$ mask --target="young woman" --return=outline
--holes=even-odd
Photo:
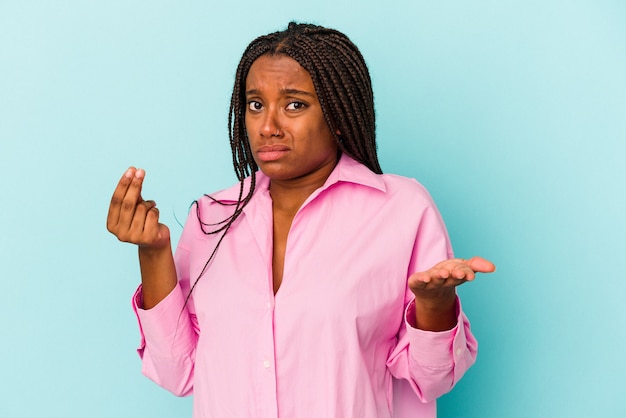
[[[342,33],[318,26],[291,23],[286,30],[259,37],[248,46],[238,66],[230,108],[229,127],[234,166],[240,184],[197,200],[191,210],[174,257],[168,228],[160,222],[155,202],[141,197],[144,170],[128,168],[112,196],[107,228],[122,241],[138,244],[142,283],[133,300],[143,337],[139,351],[147,377],[179,396],[194,394],[194,417],[359,417],[435,417],[435,399],[450,390],[475,360],[476,344],[456,296],[455,287],[474,278],[476,272],[493,272],[494,265],[478,256],[468,260],[454,258],[443,221],[426,190],[414,180],[382,173],[376,155],[374,105],[369,72],[357,47]]]

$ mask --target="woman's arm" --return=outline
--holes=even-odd
[[[142,279],[143,309],[151,309],[167,296],[173,290],[177,283],[176,272],[170,242],[170,232],[166,225],[159,223],[159,212],[154,201],[150,200],[144,200],[141,195],[142,186],[145,176],[145,171],[131,167],[124,174],[120,180],[112,196],[107,219],[107,229],[121,241],[138,245],[139,259]]]
[[[141,341],[138,351],[143,363],[142,371],[148,377],[164,388],[179,396],[189,395],[193,389],[194,363],[198,332],[197,319],[185,304],[185,293],[178,284],[177,263],[181,265],[181,280],[185,279],[187,273],[188,255],[186,251],[178,252],[176,264],[171,248],[170,231],[166,225],[159,223],[159,212],[154,201],[143,199],[141,195],[142,186],[145,176],[145,171],[131,167],[122,176],[112,196],[107,219],[107,229],[121,241],[136,244],[138,248],[142,285],[133,299],[133,307],[139,321]]]

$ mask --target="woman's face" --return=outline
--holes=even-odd
[[[253,63],[246,79],[246,103],[245,124],[254,160],[262,171],[274,181],[317,179],[323,183],[337,163],[337,146],[326,122],[310,75],[298,62],[284,55],[262,56]]]

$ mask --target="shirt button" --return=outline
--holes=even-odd
[[[267,301],[266,306],[268,309],[271,307],[271,303],[269,302],[268,303]]]
[[[263,367],[267,369],[268,368],[270,367],[270,362],[266,360],[264,361],[263,362]]]
[[[460,356],[461,355],[463,351],[462,348],[457,348],[455,352],[456,356]]]

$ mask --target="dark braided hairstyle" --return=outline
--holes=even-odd
[[[245,124],[246,101],[245,92],[246,79],[251,66],[262,55],[285,55],[297,61],[311,76],[326,122],[340,149],[376,173],[382,172],[377,158],[375,136],[375,119],[373,94],[369,72],[363,57],[355,45],[343,34],[335,30],[309,24],[298,24],[292,21],[286,30],[259,37],[247,47],[238,66],[231,101],[229,115],[229,132],[235,171],[240,181],[257,170],[250,151]]]
[[[191,289],[188,298],[207,268],[225,235],[251,199],[255,190],[257,165],[253,158],[245,126],[246,98],[246,79],[253,63],[260,57],[266,55],[272,56],[281,55],[290,57],[299,63],[311,76],[325,120],[340,150],[366,166],[375,173],[382,173],[377,157],[375,135],[375,115],[373,94],[370,75],[364,59],[357,47],[341,32],[315,25],[290,22],[287,29],[256,38],[245,50],[237,68],[229,112],[228,125],[234,170],[240,182],[239,198],[235,204],[219,202],[210,196],[205,195],[219,204],[234,206],[233,214],[224,220],[214,224],[203,223],[198,204],[194,202],[201,227],[205,234],[222,234],[217,244]],[[250,180],[248,191],[244,193],[244,180],[249,176]]]

